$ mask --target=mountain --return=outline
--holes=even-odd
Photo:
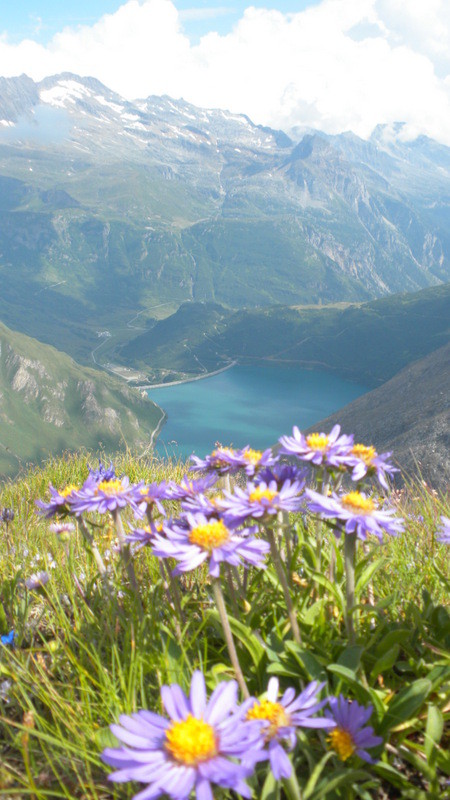
[[[137,336],[115,353],[115,359],[124,364],[131,364],[145,372],[154,383],[215,370],[235,360],[241,363],[256,363],[271,360],[299,366],[326,369],[370,386],[375,386],[389,379],[409,363],[430,353],[448,342],[450,335],[450,283],[416,292],[394,295],[361,304],[340,304],[315,308],[279,306],[233,312],[217,305],[185,302],[171,317],[156,322],[152,328]]]
[[[111,452],[126,448],[148,449],[154,432],[163,417],[161,409],[138,392],[117,379],[76,364],[69,356],[24,335],[10,330],[0,323],[0,475],[14,474],[28,461],[38,462],[51,454],[57,454],[69,449],[89,448]]]
[[[107,329],[118,343],[130,339],[129,322],[138,312],[144,325],[156,308],[173,313],[183,302],[210,302],[233,308],[362,301],[397,291],[414,291],[450,280],[450,149],[422,136],[414,142],[403,141],[402,131],[380,127],[367,142],[349,133],[333,137],[315,131],[286,133],[255,125],[246,117],[220,110],[202,109],[166,96],[127,101],[94,79],[65,73],[35,83],[26,76],[0,80],[0,242],[1,315],[7,325],[65,350],[80,361],[91,364],[99,330]]]
[[[334,424],[339,423],[344,431],[354,433],[357,441],[374,445],[378,452],[392,451],[394,459],[406,476],[420,476],[431,486],[444,492],[448,491],[450,474],[450,343],[423,358],[411,364],[382,386],[364,395],[326,419],[319,422],[314,426],[314,430],[329,431]]]

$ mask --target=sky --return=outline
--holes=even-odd
[[[334,134],[348,129],[367,138],[377,124],[405,123],[403,136],[410,138],[424,133],[450,146],[450,0],[268,0],[251,4],[241,0],[229,3],[218,0],[63,0],[0,0],[0,75],[8,77],[25,73],[35,80],[64,71],[93,76],[129,100],[160,93],[184,99],[199,106],[221,108],[248,115],[254,122],[288,130],[295,126],[311,126]]]

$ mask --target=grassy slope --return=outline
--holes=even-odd
[[[449,334],[448,311],[450,299],[450,283],[411,294],[395,295],[363,304],[344,307],[330,306],[321,308],[285,307],[240,311],[235,313],[197,304],[184,305],[174,316],[160,322],[151,330],[139,336],[122,349],[121,357],[125,362],[154,370],[170,367],[184,373],[194,374],[200,370],[194,355],[211,371],[229,358],[259,360],[269,358],[303,366],[315,366],[338,371],[343,375],[375,385],[389,379],[409,362],[426,355],[446,343]]]
[[[11,331],[0,323],[0,473],[10,474],[17,471],[24,462],[40,460],[52,453],[59,453],[66,449],[100,447],[110,452],[126,445],[132,447],[147,446],[161,417],[161,410],[138,393],[112,377],[78,365],[67,355],[21,334]]]

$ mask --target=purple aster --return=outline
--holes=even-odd
[[[306,493],[308,499],[307,506],[311,512],[320,514],[324,519],[337,519],[336,535],[338,539],[343,531],[348,534],[356,533],[359,539],[365,540],[368,534],[376,535],[381,543],[383,538],[383,531],[394,536],[404,531],[403,519],[395,517],[395,512],[391,510],[383,510],[377,507],[376,502],[362,493],[355,491],[340,495],[334,493],[330,496],[325,496],[307,488]]]
[[[331,696],[328,701],[330,708],[325,711],[325,715],[331,720],[335,722],[336,726],[329,734],[328,741],[330,749],[334,749],[341,760],[345,761],[355,753],[362,759],[368,763],[376,763],[366,751],[366,747],[378,747],[384,741],[380,736],[374,736],[374,729],[366,724],[373,712],[373,706],[361,706],[355,701],[350,701],[341,695],[337,698]]]
[[[142,500],[141,490],[143,483],[130,485],[128,477],[118,478],[112,480],[96,482],[90,475],[81,488],[76,494],[71,505],[72,512],[79,515],[85,512],[97,512],[102,514],[130,506],[137,516],[142,513],[138,505]]]
[[[58,514],[63,515],[73,513],[73,503],[79,490],[78,486],[71,484],[60,490],[55,489],[50,483],[49,487],[51,498],[48,503],[40,500],[36,501],[36,504],[40,510],[40,511],[46,518],[50,518]]]
[[[74,524],[69,522],[62,522],[60,523],[54,523],[49,526],[50,531],[55,534],[62,540],[68,540],[72,536],[76,529]]]
[[[155,536],[161,533],[163,529],[162,523],[154,523],[152,520],[147,527],[141,528],[134,528],[126,537],[126,542],[133,545],[134,552],[145,546],[152,546],[155,540]]]
[[[442,524],[438,530],[439,536],[437,536],[437,541],[444,544],[450,544],[450,518],[445,516],[441,516],[441,520]]]
[[[14,510],[11,508],[6,507],[2,509],[1,516],[1,520],[7,525],[14,520],[15,514]]]
[[[191,454],[191,460],[193,463],[191,469],[200,470],[216,473],[222,475],[235,473],[240,469],[241,465],[236,456],[238,451],[228,447],[217,446],[212,452],[203,459]]]
[[[161,690],[162,701],[169,718],[146,710],[120,717],[120,725],[111,725],[112,732],[124,745],[117,749],[107,748],[102,754],[103,761],[118,770],[108,777],[115,782],[137,781],[148,785],[134,796],[134,800],[152,800],[165,795],[175,800],[187,800],[194,789],[197,800],[213,800],[212,784],[231,789],[246,798],[252,798],[252,793],[245,781],[252,770],[241,763],[242,758],[260,747],[260,725],[243,721],[237,709],[237,685],[235,681],[220,683],[207,701],[204,678],[200,671],[196,671],[192,678],[190,692],[188,698],[178,685],[163,686]]]
[[[286,481],[290,481],[292,483],[296,481],[299,483],[304,484],[307,472],[306,469],[293,464],[278,462],[272,466],[264,469],[255,476],[255,483],[259,483],[263,482],[268,484],[274,481],[277,485],[280,489]]]
[[[279,439],[281,445],[280,454],[293,455],[302,460],[317,466],[340,468],[347,458],[353,445],[353,436],[340,435],[340,425],[335,425],[329,434],[321,433],[302,434],[297,426],[293,427],[293,437],[284,436]]]
[[[31,591],[41,589],[49,582],[50,578],[49,574],[45,571],[41,571],[37,573],[33,573],[29,578],[25,580],[25,584],[27,589]]]
[[[99,465],[96,469],[92,468],[88,465],[89,470],[89,474],[98,482],[115,480],[117,477],[112,461],[107,469],[99,459]]]
[[[303,484],[296,481],[292,483],[288,479],[279,489],[275,480],[267,484],[263,482],[257,484],[251,483],[247,484],[246,488],[235,487],[234,493],[225,492],[224,500],[220,502],[220,506],[223,511],[223,515],[226,520],[233,519],[242,522],[249,517],[261,518],[276,514],[280,511],[293,512],[298,511],[303,503]]]
[[[213,486],[217,481],[217,476],[213,473],[212,473],[199,478],[191,479],[186,476],[182,479],[180,483],[170,482],[167,487],[166,495],[167,499],[179,500],[183,500],[187,498],[192,497],[199,493],[203,493]]]
[[[321,710],[328,700],[319,701],[317,696],[325,684],[313,681],[296,697],[294,688],[288,688],[278,701],[279,681],[274,677],[269,680],[266,699],[258,700],[251,698],[243,703],[241,710],[247,720],[258,720],[262,722],[261,737],[267,750],[257,751],[251,756],[254,763],[268,758],[275,778],[279,780],[291,776],[292,766],[284,748],[284,743],[290,751],[294,748],[296,741],[296,728],[332,728],[336,724],[330,719],[314,716]]]
[[[270,549],[269,543],[252,536],[256,528],[246,529],[236,532],[237,522],[230,521],[227,525],[220,519],[210,519],[202,513],[195,514],[187,513],[182,519],[164,527],[166,539],[156,535],[152,553],[160,558],[174,557],[179,563],[172,574],[178,574],[195,569],[205,561],[209,561],[209,574],[214,577],[219,577],[221,561],[235,566],[248,563],[259,567]]]
[[[140,484],[139,492],[141,497],[139,506],[142,514],[146,513],[150,515],[154,505],[156,506],[161,515],[165,515],[165,510],[160,501],[168,498],[168,489],[167,485],[164,481],[159,484],[154,482],[150,484]]]
[[[188,497],[182,501],[181,506],[184,512],[199,513],[203,513],[207,518],[215,517],[219,518],[222,514],[220,505],[224,498],[222,494],[216,494],[211,496],[207,496],[203,494],[199,494]]]
[[[237,451],[236,458],[240,463],[240,468],[242,468],[249,477],[253,477],[260,469],[267,468],[276,464],[278,457],[274,456],[271,449],[267,449],[264,451],[259,451],[253,449],[248,445],[241,450]]]
[[[387,461],[393,453],[389,452],[378,454],[373,446],[367,446],[360,444],[354,444],[351,449],[347,464],[352,470],[351,478],[355,481],[360,481],[367,476],[376,475],[379,482],[384,489],[388,490],[389,486],[386,479],[386,475],[391,476],[400,471]]]

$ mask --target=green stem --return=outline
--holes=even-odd
[[[344,556],[346,579],[346,602],[345,617],[347,632],[350,642],[353,642],[355,637],[355,630],[353,616],[355,604],[355,570],[356,548],[356,542],[357,538],[355,533],[348,534],[344,533]]]
[[[292,771],[289,778],[283,778],[282,783],[283,789],[288,799],[289,800],[301,800],[301,791],[297,779],[295,772],[294,767],[292,767]]]
[[[78,522],[81,532],[93,555],[97,566],[98,571],[102,578],[106,578],[107,572],[106,567],[95,543],[94,538],[87,528],[87,527],[82,517],[78,517]]]
[[[292,631],[293,636],[296,643],[301,644],[301,637],[295,612],[291,597],[287,580],[283,565],[277,548],[273,531],[270,527],[266,527],[270,546],[272,558],[280,583],[282,587]]]
[[[120,513],[118,509],[115,509],[112,513],[115,528],[119,542],[120,552],[121,558],[129,579],[135,598],[140,618],[142,619],[143,615],[143,608],[139,594],[139,590],[133,564],[131,559],[131,555],[129,545],[127,544]]]
[[[227,614],[219,578],[212,578],[212,586],[214,597],[219,614],[229,654],[238,684],[245,699],[248,699],[250,696],[239,661],[233,638],[232,633]]]

